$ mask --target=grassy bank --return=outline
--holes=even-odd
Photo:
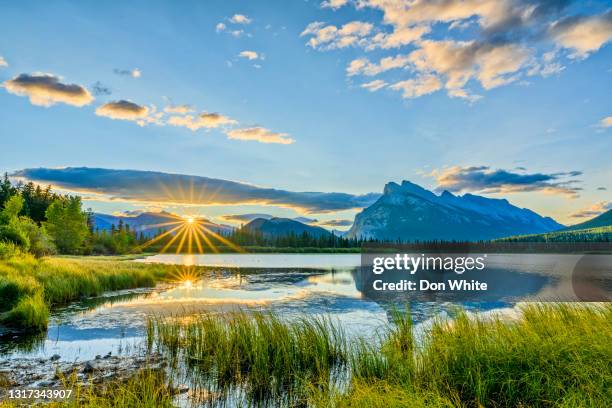
[[[148,264],[111,259],[67,258],[49,258],[37,259],[27,254],[16,254],[0,261],[0,324],[30,331],[43,330],[47,325],[50,308],[86,297],[99,295],[106,291],[155,286],[156,282],[166,278],[171,278],[176,272],[176,267],[168,265]]]
[[[552,305],[526,306],[517,320],[477,319],[461,313],[453,322],[436,322],[427,333],[422,344],[415,343],[411,320],[396,312],[393,323],[381,336],[380,342],[347,341],[341,330],[328,320],[313,318],[283,321],[271,314],[245,314],[203,315],[185,320],[150,320],[148,334],[149,346],[164,352],[171,364],[168,373],[144,369],[128,380],[85,387],[72,386],[78,399],[50,406],[73,407],[124,407],[173,406],[173,385],[186,380],[183,370],[186,366],[192,393],[201,405],[228,402],[225,398],[230,395],[230,405],[249,406],[378,407],[612,407],[612,306]],[[0,408],[17,406],[12,402],[3,402]]]
[[[330,322],[309,318],[286,323],[269,314],[211,316],[204,315],[186,323],[174,320],[150,322],[149,343],[190,368],[194,378],[206,379],[206,386],[215,388],[217,397],[240,389],[249,403],[260,403],[269,399],[289,405],[308,404],[319,406],[376,407],[423,406],[500,407],[599,407],[612,405],[612,305],[597,308],[559,304],[524,307],[520,320],[510,322],[471,318],[464,313],[451,322],[439,322],[433,325],[423,345],[416,347],[411,322],[402,314],[395,314],[393,323],[378,344],[361,340],[348,345],[342,332]],[[350,372],[348,387],[333,386],[347,380]]]

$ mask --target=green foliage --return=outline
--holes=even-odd
[[[49,234],[52,236],[56,246],[61,253],[76,254],[81,250],[89,231],[87,223],[87,216],[81,209],[81,201],[80,197],[71,197],[64,200],[57,200],[52,203],[46,211],[46,221],[44,225]]]
[[[57,253],[56,247],[50,235],[46,232],[45,227],[38,226],[34,221],[27,217],[21,216],[19,222],[21,231],[23,231],[27,237],[29,242],[29,250],[34,256],[39,257],[50,255]]]

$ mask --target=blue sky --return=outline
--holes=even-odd
[[[574,215],[609,207],[612,199],[612,105],[612,15],[610,2],[484,0],[424,2],[371,0],[358,2],[335,0],[329,3],[314,1],[107,2],[22,2],[0,5],[0,83],[1,170],[12,172],[28,168],[83,167],[142,170],[192,175],[239,182],[286,191],[340,192],[356,195],[382,191],[385,182],[407,179],[426,187],[509,198],[512,202],[568,223],[579,221]],[[96,210],[109,212],[160,207],[181,213],[197,213],[217,219],[224,214],[255,213],[295,216],[305,213],[302,207],[236,200],[236,205],[183,206],[157,199],[155,203],[97,198],[86,203]],[[308,214],[320,220],[351,219],[358,208]],[[70,94],[63,85],[75,85]]]

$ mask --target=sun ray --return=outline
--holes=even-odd
[[[193,232],[195,242],[198,249],[199,254],[203,254],[203,248],[200,240],[198,235],[199,231],[200,230],[194,229],[194,234]]]
[[[148,241],[143,244],[138,248],[143,249],[162,239],[167,236],[171,234],[182,227],[182,225],[180,225],[167,231]]]
[[[181,225],[179,230],[177,232],[162,249],[160,252],[163,253],[173,244],[176,239],[180,237],[181,233],[184,231],[185,225]]]
[[[181,251],[187,237],[189,229],[188,225],[185,225],[183,230],[181,234],[181,239],[177,248],[176,252],[177,254],[181,253]]]
[[[201,236],[204,240],[208,247],[215,253],[219,253],[219,251],[212,242],[206,234],[205,231],[204,231],[199,228],[197,230],[197,231]],[[203,228],[201,225],[197,227],[202,227]]]
[[[204,229],[204,231],[208,233],[213,237],[222,243],[237,251],[238,252],[243,253],[247,252],[241,248],[225,238],[218,234],[212,231],[204,226],[200,224],[200,227]]]

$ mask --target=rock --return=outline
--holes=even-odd
[[[107,359],[111,357],[112,353],[113,352],[108,352],[104,357],[104,359]]]
[[[91,361],[87,361],[84,365],[82,372],[87,374],[95,372],[98,368],[95,363]]]
[[[60,359],[62,357],[58,354],[53,354],[50,359],[50,361],[56,361]]]
[[[175,387],[170,387],[169,390],[172,394],[182,394],[188,392],[190,388],[186,385],[185,384],[181,384]]]
[[[101,355],[96,355],[95,358],[95,360],[100,360],[101,359]]]

